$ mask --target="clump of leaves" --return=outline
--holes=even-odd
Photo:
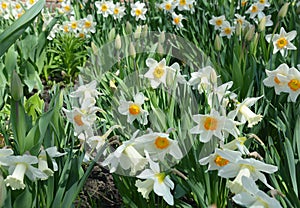
[[[46,70],[44,70],[44,75],[46,80],[56,81],[61,82],[68,84],[76,80],[79,71],[78,67],[82,67],[85,62],[87,57],[87,53],[85,41],[83,38],[77,37],[74,34],[69,33],[65,34],[61,34],[56,37],[53,42],[48,51],[49,53],[48,65],[46,66]]]

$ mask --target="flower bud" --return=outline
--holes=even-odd
[[[157,53],[161,55],[163,55],[165,53],[164,50],[164,49],[161,43],[158,43],[157,49]]]
[[[138,25],[134,34],[134,38],[137,39],[139,39],[141,35],[142,30],[142,26],[139,25],[139,27]]]
[[[250,42],[253,38],[255,31],[255,26],[251,26],[247,32],[245,36],[245,39]]]
[[[13,72],[11,80],[11,95],[13,99],[13,100],[17,101],[21,100],[21,99],[23,96],[23,88],[22,83],[16,71],[13,71]]]
[[[109,33],[108,35],[108,39],[109,41],[113,41],[114,40],[116,35],[116,31],[115,28],[112,28]]]
[[[159,36],[159,43],[163,43],[165,40],[165,33],[166,32],[162,31]]]
[[[284,18],[286,16],[288,9],[290,3],[285,3],[281,8],[279,12],[278,13],[278,17],[280,18]]]
[[[258,27],[259,31],[261,31],[261,32],[265,30],[266,26],[266,22],[267,20],[265,15],[260,21]]]
[[[237,25],[236,23],[235,32],[238,37],[241,33],[242,29],[242,25],[238,23]]]
[[[216,51],[220,51],[222,47],[222,42],[220,37],[218,36],[220,35],[216,35],[214,43],[214,47]]]
[[[121,39],[119,34],[117,34],[115,41],[115,49],[120,50],[122,46],[122,44]]]
[[[148,25],[146,25],[148,24],[144,25],[144,27],[143,27],[141,36],[144,38],[146,38],[148,33]]]
[[[133,57],[134,59],[136,56],[136,52],[134,44],[131,42],[129,46],[129,55]]]
[[[127,34],[131,34],[132,32],[132,27],[131,23],[127,21],[126,24],[125,30]]]

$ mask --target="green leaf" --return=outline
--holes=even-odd
[[[0,57],[4,54],[11,45],[14,44],[17,39],[22,35],[25,30],[34,20],[39,14],[44,7],[45,3],[45,0],[39,0],[24,14],[11,25],[2,33],[0,35]]]
[[[28,186],[16,199],[13,205],[14,208],[21,208],[19,207],[26,208],[31,208],[32,206],[32,193],[30,192]]]
[[[285,155],[286,153],[288,163],[289,171],[292,183],[293,188],[296,195],[298,196],[298,192],[297,179],[295,167],[296,166],[295,159],[295,155],[294,155],[292,147],[290,142],[287,138],[285,142],[284,141]]]
[[[17,62],[17,57],[18,55],[14,48],[15,47],[10,47],[7,52],[6,56],[5,57],[5,62],[6,74],[7,74],[9,78],[12,73],[14,69],[15,70],[16,70]]]
[[[37,119],[39,117],[37,116],[42,114],[42,110],[44,103],[45,102],[41,99],[40,99],[38,94],[35,94],[29,98],[25,103],[25,109],[28,115],[33,117],[32,118],[34,124]]]

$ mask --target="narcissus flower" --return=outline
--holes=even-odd
[[[190,5],[193,5],[195,1],[196,0],[178,0],[177,3],[177,7],[179,11],[188,10],[192,9],[191,8]]]
[[[264,7],[269,7],[270,6],[270,2],[269,4],[268,0],[258,0],[257,3],[258,4],[263,6]]]
[[[173,1],[175,0],[164,0],[159,6],[166,12],[172,13],[176,7],[178,5]]]
[[[170,139],[169,134],[165,133],[154,132],[150,129],[147,129],[151,132],[147,134],[146,134],[135,139],[135,140],[137,147],[141,148],[147,151],[150,155],[153,160],[157,160],[164,161],[165,155],[168,154],[172,155],[175,159],[180,160],[183,156],[181,151],[178,145],[178,141]]]
[[[224,116],[220,116],[219,112],[213,109],[212,109],[210,114],[204,115],[199,114],[197,115],[193,115],[192,119],[197,123],[197,126],[193,127],[190,131],[191,134],[200,134],[200,141],[205,143],[210,141],[212,138],[214,136],[218,138],[222,141],[224,141],[224,132],[231,133],[234,137],[238,137],[239,131],[235,125],[234,121],[231,119],[227,118]]]
[[[93,19],[92,15],[89,14],[87,17],[80,20],[81,27],[82,27],[84,32],[86,33],[91,32],[91,33],[95,33],[96,31],[95,27],[97,23],[93,21]],[[101,93],[95,93],[98,95]],[[92,81],[93,85],[95,84]]]
[[[208,167],[207,171],[212,170],[218,170],[227,165],[231,162],[237,161],[242,158],[240,157],[242,156],[241,152],[225,149],[220,149],[216,148],[214,153],[210,155],[199,160],[199,162],[202,166],[203,165],[209,164]],[[223,156],[220,156],[221,155]]]
[[[270,87],[274,87],[275,91],[276,94],[278,95],[286,89],[285,86],[287,85],[288,81],[287,77],[289,73],[289,66],[286,64],[281,64],[277,69],[272,71],[266,70],[267,78],[264,79],[263,82],[265,86]]]
[[[34,164],[38,163],[38,158],[34,156],[26,155],[22,155],[24,156],[8,156],[4,158],[0,158],[1,162],[5,164],[5,166],[9,166],[9,174],[10,174],[4,181],[6,185],[6,186],[10,186],[13,190],[23,189],[25,188],[24,179],[25,174],[30,180],[34,181],[37,179],[46,179],[48,176],[40,170],[32,166],[32,164]]]
[[[151,83],[152,88],[157,88],[162,82],[166,87],[166,77],[167,75],[166,62],[165,58],[158,62],[155,60],[151,58],[147,58],[146,63],[146,64],[149,68],[149,70],[145,73],[144,77],[149,78]]]
[[[258,188],[253,179],[249,177],[243,176],[241,179],[243,187],[245,191],[237,194],[232,198],[234,202],[240,205],[247,207],[266,207],[279,208],[283,207],[280,204],[276,199],[269,196],[264,192],[258,189]]]
[[[222,25],[223,27],[224,22],[227,22],[224,15],[222,15],[217,17],[213,16],[211,20],[209,20],[209,23],[215,27],[215,29],[221,29]]]
[[[145,15],[147,11],[147,8],[145,8],[145,3],[140,3],[142,2],[138,1],[133,4],[131,4],[131,15],[135,17],[136,19],[136,21],[140,19],[142,20],[146,20],[146,16]]]
[[[103,1],[97,1],[96,0],[95,5],[97,9],[97,14],[101,14],[102,16],[106,18],[109,15],[113,13],[112,9],[112,5],[113,6],[111,1],[107,1],[101,0]]]
[[[148,112],[142,108],[142,106],[144,103],[146,98],[145,97],[143,94],[144,93],[139,93],[134,96],[134,102],[130,101],[120,101],[120,105],[118,108],[119,113],[120,113],[123,115],[127,115],[127,122],[131,124],[136,118],[141,124],[146,125],[148,122],[147,118],[148,114]]]
[[[118,2],[117,3],[113,5],[112,10],[112,14],[115,20],[116,19],[121,19],[125,14],[125,12],[126,8]]]
[[[181,28],[183,27],[182,20],[185,19],[182,14],[177,15],[174,11],[172,14],[172,19],[173,19],[172,23],[175,25],[176,25],[177,28]]]
[[[250,18],[254,19],[257,15],[263,11],[264,7],[263,5],[258,3],[253,3],[255,4],[252,4],[250,8],[246,11],[246,14],[250,14]]]
[[[298,95],[299,97],[300,91],[300,70],[299,72],[296,68],[292,67],[291,69],[290,67],[287,77],[283,77],[281,78],[283,82],[286,82],[287,84],[283,86],[283,91],[289,93],[289,98],[292,102],[296,102]]]
[[[130,140],[126,141],[113,152],[110,154],[108,156],[102,163],[101,165],[105,166],[109,166],[110,170],[111,173],[116,172],[119,166],[124,170],[126,170],[131,169],[130,174],[131,175],[135,175],[137,171],[139,171],[143,169],[147,163],[147,159],[140,154],[136,149],[134,146],[135,144],[134,139],[137,135],[138,131],[136,131]]]
[[[170,191],[170,189],[174,190],[174,184],[170,178],[169,176],[162,172],[160,172],[160,168],[158,163],[153,162],[147,155],[147,152],[146,154],[150,167],[151,168],[145,170],[136,177],[142,179],[147,179],[143,182],[139,180],[134,184],[138,187],[138,191],[141,192],[144,198],[148,198],[149,193],[153,190],[158,196],[162,196],[165,201],[170,205],[174,205],[174,200],[172,195]]]
[[[222,36],[220,37],[225,36],[230,39],[235,29],[235,27],[231,26],[229,22],[224,22],[225,23],[221,26],[220,30],[221,30],[220,36]]]
[[[212,91],[213,87],[214,84],[217,83],[217,75],[215,70],[210,66],[206,66],[206,67],[199,69],[199,71],[191,73],[191,79],[187,82],[194,87],[192,88],[194,89],[198,89],[200,93],[202,93],[206,91]]]
[[[289,50],[294,50],[298,49],[289,41],[291,41],[296,38],[297,33],[295,30],[287,33],[283,27],[281,27],[280,32],[280,34],[274,34],[274,36],[271,35],[273,34],[266,35],[266,39],[269,44],[272,40],[274,48],[273,50],[273,54],[277,53],[279,50],[283,57],[287,55],[286,51]]]
[[[246,98],[242,103],[238,103],[236,106],[236,109],[232,111],[227,116],[233,119],[237,116],[239,118],[240,122],[244,123],[248,122],[248,127],[251,128],[262,120],[262,116],[260,115],[258,115],[251,111],[249,108],[250,107],[256,103],[262,96],[254,98]]]

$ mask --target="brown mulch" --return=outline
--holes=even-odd
[[[86,208],[96,208],[94,207],[104,208],[108,207],[112,208],[116,208],[122,206],[122,200],[114,183],[112,175],[106,169],[102,168],[96,163],[92,172],[86,182],[83,189],[79,195],[79,199],[75,200],[75,207]]]

